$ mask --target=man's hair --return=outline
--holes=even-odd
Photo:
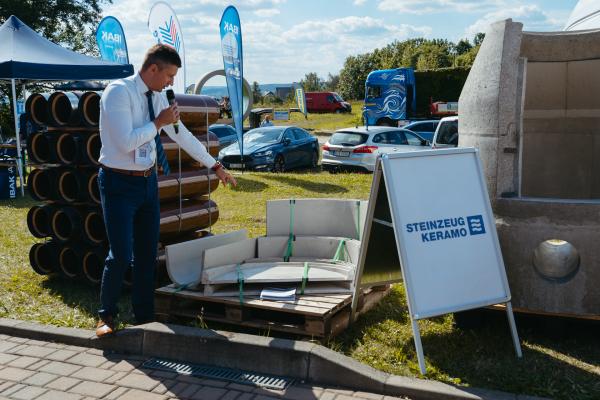
[[[149,49],[146,53],[143,64],[141,70],[145,70],[151,66],[152,64],[156,64],[160,69],[164,68],[167,64],[176,65],[179,69],[182,65],[180,56],[174,48],[163,44],[156,44]]]

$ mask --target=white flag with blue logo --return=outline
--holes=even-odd
[[[159,1],[153,5],[150,11],[148,22],[148,27],[150,31],[157,43],[168,45],[176,49],[182,61],[182,66],[176,76],[173,88],[176,93],[185,93],[186,83],[185,50],[181,28],[176,15],[172,8],[165,2]]]

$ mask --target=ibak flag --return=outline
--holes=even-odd
[[[302,87],[297,87],[295,90],[296,99],[297,101],[298,107],[303,114],[304,114],[306,120],[307,117],[306,100],[304,91]]]
[[[185,49],[180,25],[175,13],[171,7],[166,3],[161,1],[154,4],[150,11],[148,22],[148,27],[157,43],[167,45],[173,47],[178,53],[182,61],[182,66],[176,76],[173,89],[177,93],[185,93],[186,83]]]
[[[241,158],[243,161],[243,94],[242,90],[243,80],[243,65],[242,34],[240,21],[238,12],[234,6],[228,6],[223,13],[220,23],[220,29],[222,53],[227,87],[232,111],[233,119],[237,134]]]
[[[127,45],[123,29],[119,21],[115,17],[109,16],[101,20],[96,32],[96,39],[102,60],[124,64],[129,64]]]

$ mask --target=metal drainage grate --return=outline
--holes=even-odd
[[[280,376],[263,374],[227,368],[218,367],[207,365],[186,363],[157,359],[153,358],[144,362],[143,367],[146,368],[159,370],[178,373],[178,374],[215,379],[223,380],[260,387],[279,390],[283,390],[292,383],[295,379]]]

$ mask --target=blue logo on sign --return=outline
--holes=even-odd
[[[485,234],[485,228],[483,219],[482,215],[477,215],[473,216],[467,216],[467,222],[470,234],[472,235],[476,235]]]
[[[465,217],[453,217],[441,219],[428,220],[410,223],[405,226],[407,233],[411,233],[420,234],[422,242],[430,242],[451,239],[456,239],[476,235],[481,235],[486,233],[482,214]]]

